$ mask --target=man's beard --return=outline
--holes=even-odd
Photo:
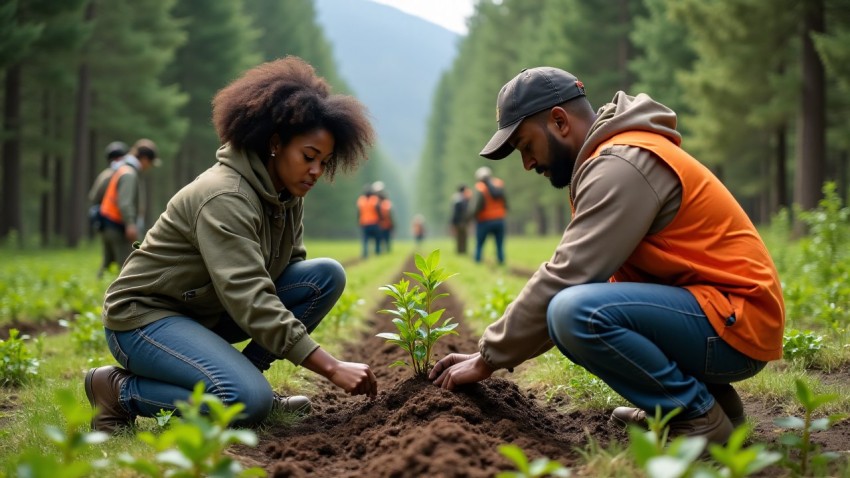
[[[558,189],[562,189],[570,184],[576,157],[569,147],[559,142],[553,134],[547,132],[548,147],[549,153],[549,179],[552,186]]]

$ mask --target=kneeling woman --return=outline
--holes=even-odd
[[[221,143],[214,165],[177,193],[107,291],[102,314],[108,348],[123,368],[107,366],[90,370],[85,378],[85,390],[90,403],[101,411],[92,422],[93,429],[109,432],[132,424],[136,416],[153,417],[162,409],[173,410],[176,401],[187,400],[196,382],[227,404],[242,402],[246,407],[238,425],[251,425],[264,419],[275,406],[304,411],[311,405],[306,397],[279,397],[262,374],[276,359],[286,359],[323,376],[348,393],[376,397],[377,382],[368,365],[337,360],[313,341],[309,335],[340,297],[346,281],[341,264],[331,259],[307,260],[303,241],[303,199],[324,173],[331,178],[338,168],[353,169],[365,157],[375,135],[361,104],[352,97],[330,93],[328,84],[306,63],[292,56],[255,67],[217,93],[213,101],[213,122]],[[230,344],[251,339],[241,352]]]

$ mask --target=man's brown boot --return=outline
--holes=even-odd
[[[625,427],[632,424],[639,426],[643,428],[647,428],[646,413],[644,410],[638,408],[628,407],[616,407],[613,411],[609,419],[609,422]]]
[[[746,417],[742,401],[739,395],[731,384],[706,384],[709,391],[726,414],[733,426],[737,427],[745,423]],[[617,407],[612,413],[609,421],[624,427],[632,424],[647,428],[646,412],[637,408],[629,407]]]
[[[717,400],[707,413],[692,419],[679,419],[673,418],[669,423],[670,437],[681,436],[705,436],[710,442],[725,444],[734,429],[731,422]],[[616,407],[608,421],[624,426],[633,424],[647,428],[646,412],[638,408],[626,407]]]
[[[711,384],[707,383],[706,385],[710,393],[714,396],[716,401],[721,407],[728,417],[734,427],[737,427],[745,423],[746,417],[742,401],[737,392],[731,384]]]
[[[132,374],[126,370],[113,366],[103,366],[89,370],[85,378],[85,391],[91,406],[97,409],[97,415],[91,420],[91,430],[113,434],[120,428],[131,427],[136,417],[125,410],[121,405],[119,399],[121,386]]]
[[[734,427],[718,402],[715,403],[710,410],[697,418],[676,420],[675,418],[669,422],[670,437],[683,436],[703,436],[711,443],[726,444],[733,431]]]

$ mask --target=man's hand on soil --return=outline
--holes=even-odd
[[[446,390],[452,390],[459,385],[478,382],[491,376],[493,372],[492,368],[481,358],[480,353],[472,354],[461,354],[453,353],[445,357],[436,363],[429,374],[429,379],[433,380],[434,384]]]

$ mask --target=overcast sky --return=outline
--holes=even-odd
[[[388,5],[410,14],[419,17],[462,35],[467,34],[466,18],[472,15],[474,8],[474,0],[371,0],[377,3]]]

